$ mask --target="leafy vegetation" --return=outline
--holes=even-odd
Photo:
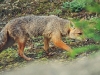
[[[63,8],[67,10],[69,10],[73,12],[78,12],[83,10],[85,6],[86,2],[85,4],[85,0],[74,0],[70,2],[67,2],[63,3],[62,9]]]
[[[76,56],[81,54],[84,53],[88,54],[90,51],[90,53],[94,51],[94,52],[99,50],[100,48],[100,46],[98,45],[88,45],[86,46],[75,48],[74,47],[74,51],[71,55],[70,53],[70,57],[75,58]]]
[[[99,13],[100,13],[100,4],[91,2],[94,4],[91,4],[87,5],[85,9],[90,12]]]
[[[99,39],[100,35],[100,18],[94,17],[95,18],[91,18],[90,20],[79,21],[78,19],[76,22],[76,26],[80,27],[83,31],[85,37],[92,39],[96,41],[99,41],[100,43],[100,37]]]

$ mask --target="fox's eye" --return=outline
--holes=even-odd
[[[73,29],[75,29],[74,27]]]
[[[77,33],[80,35],[82,35],[82,33]]]

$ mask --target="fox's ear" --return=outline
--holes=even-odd
[[[70,29],[68,29],[67,33],[69,36],[70,33]]]
[[[72,28],[75,28],[75,24],[71,21],[70,20],[70,24]]]

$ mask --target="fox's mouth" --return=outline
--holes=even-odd
[[[71,42],[76,42],[76,39],[71,39],[70,38]]]
[[[70,40],[72,42],[76,42],[77,40],[72,38],[68,38],[68,40]]]
[[[80,42],[85,41],[86,42],[90,40],[88,39],[84,39],[80,38],[82,39],[76,38],[78,39],[72,38],[67,38],[72,42]]]
[[[81,40],[71,38],[71,40],[70,38],[71,42],[80,42]]]
[[[72,38],[67,38],[72,42],[79,42],[83,40],[76,38],[78,39]]]

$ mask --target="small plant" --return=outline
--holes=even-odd
[[[36,58],[41,58],[43,54],[43,51],[39,51],[39,53],[38,53]]]
[[[79,12],[83,10],[83,8],[84,10],[86,5],[91,3],[92,0],[86,1],[88,0],[72,0],[71,2],[67,2],[63,3],[62,8],[68,10],[70,10],[72,12]]]

